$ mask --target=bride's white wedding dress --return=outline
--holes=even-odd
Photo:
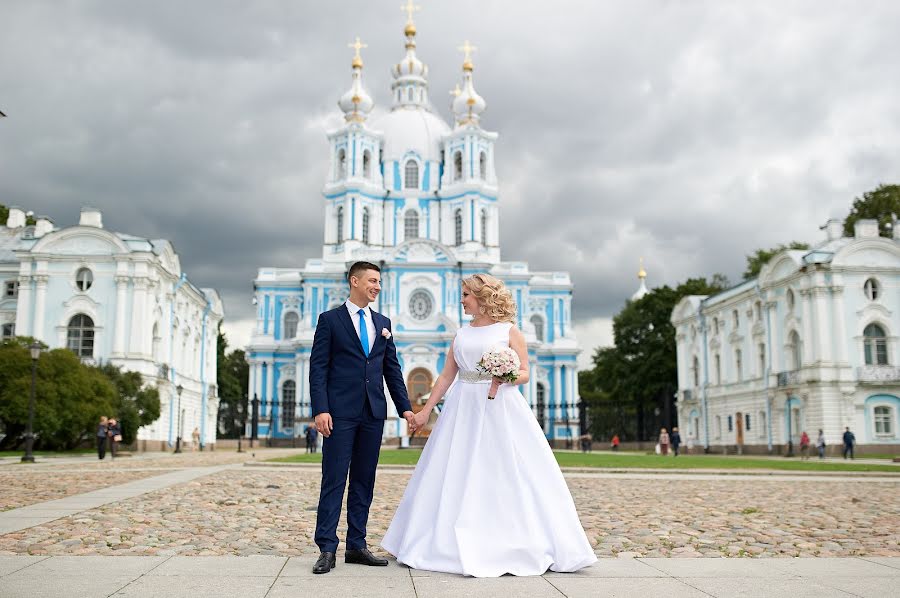
[[[487,398],[491,380],[477,380],[476,365],[485,350],[498,345],[508,346],[510,323],[498,323],[482,327],[462,326],[455,336],[454,357],[461,373],[446,394],[443,408],[381,545],[401,562],[413,568],[483,577],[499,576],[508,573],[516,575],[540,575],[548,570],[570,572],[592,564],[597,559],[580,523],[571,494],[540,427],[522,394],[513,385],[502,385],[493,401]]]

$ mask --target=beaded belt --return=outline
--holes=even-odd
[[[488,374],[475,370],[471,371],[459,370],[458,375],[460,381],[468,383],[488,383],[492,381],[492,377]]]

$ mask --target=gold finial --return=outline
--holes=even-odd
[[[457,83],[454,89],[449,92],[451,96],[457,97],[461,94],[461,90],[458,83]]]
[[[643,261],[643,257],[641,257],[640,260],[640,267],[639,271],[638,276],[641,280],[645,279],[647,275],[646,271],[644,270]]]
[[[414,36],[416,33],[416,29],[413,20],[413,13],[416,11],[421,10],[420,6],[414,4],[412,0],[408,0],[405,6],[401,6],[401,10],[407,12],[407,23],[404,31],[406,36]]]
[[[357,37],[354,43],[348,45],[348,47],[355,50],[355,54],[352,63],[352,67],[355,68],[357,67],[362,68],[363,64],[360,52],[361,48],[368,48],[367,44],[362,43],[359,37]]]
[[[471,45],[469,41],[465,39],[464,45],[459,47],[459,50],[464,52],[464,56],[463,69],[469,71],[473,71],[473,65],[471,61],[471,53],[477,50],[477,47]]]

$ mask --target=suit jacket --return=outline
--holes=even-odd
[[[342,304],[319,315],[311,353],[309,380],[313,415],[326,412],[337,418],[356,418],[362,415],[366,400],[376,418],[387,419],[387,408],[384,390],[385,382],[399,415],[411,409],[393,338],[385,338],[382,334],[383,329],[391,330],[391,323],[388,318],[370,309],[376,335],[369,357],[365,355],[346,304]]]

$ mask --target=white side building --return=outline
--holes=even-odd
[[[806,431],[814,445],[820,428],[831,450],[838,449],[846,426],[855,434],[857,443],[877,452],[900,452],[900,377],[898,337],[900,324],[900,231],[894,230],[894,238],[880,238],[876,220],[857,221],[854,237],[843,237],[841,221],[830,221],[825,225],[826,239],[809,250],[780,252],[762,268],[759,277],[713,296],[688,296],[674,308],[671,321],[676,329],[679,388],[677,407],[682,437],[696,445],[717,449],[740,446],[753,452],[782,451],[789,438],[797,448],[801,431]]]
[[[126,370],[140,372],[147,383],[158,387],[161,403],[161,418],[138,431],[139,448],[164,449],[173,445],[178,434],[178,385],[183,389],[180,397],[182,438],[189,439],[195,426],[201,430],[201,445],[215,444],[218,403],[216,368],[217,328],[223,317],[223,303],[214,289],[200,289],[189,282],[172,245],[167,240],[152,240],[104,230],[100,211],[88,208],[82,209],[79,225],[57,229],[48,218],[39,217],[35,226],[26,226],[26,215],[20,208],[11,207],[6,225],[0,227],[0,278],[3,294],[0,298],[0,331],[3,337],[32,336],[53,348],[68,347],[88,363],[110,362]]]

